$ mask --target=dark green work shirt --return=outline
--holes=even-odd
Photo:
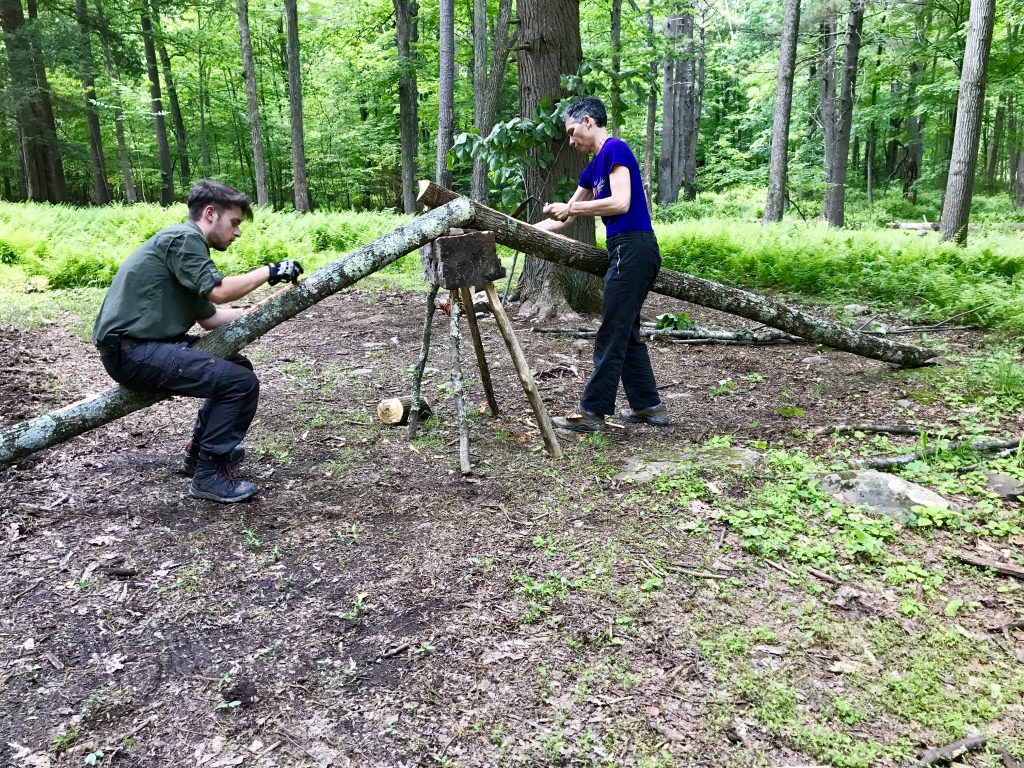
[[[138,339],[158,340],[182,337],[196,321],[211,317],[215,312],[215,307],[205,296],[224,279],[211,260],[209,246],[195,223],[187,222],[164,229],[150,238],[126,259],[118,270],[102,305],[94,327],[93,342],[97,344],[110,333]]]

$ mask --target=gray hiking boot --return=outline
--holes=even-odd
[[[580,410],[569,413],[564,417],[556,417],[552,419],[553,425],[557,428],[579,433],[591,433],[603,431],[607,428],[604,415],[591,414]]]
[[[241,502],[254,496],[259,491],[253,483],[236,478],[229,463],[224,458],[201,454],[189,487],[189,492],[191,496],[223,503]]]
[[[186,444],[179,467],[179,471],[188,477],[193,477],[199,459],[200,451],[197,445],[191,440]],[[245,449],[240,447],[235,447],[229,455],[229,464],[232,471],[235,471],[243,460],[246,454]]]
[[[618,414],[621,420],[630,423],[641,423],[653,426],[666,426],[670,424],[670,420],[666,406],[660,403],[651,407],[637,410],[625,409],[621,409]]]

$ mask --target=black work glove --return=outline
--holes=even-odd
[[[270,275],[268,282],[271,285],[275,285],[280,282],[289,281],[293,283],[297,283],[300,275],[304,271],[301,265],[297,260],[287,259],[268,264]]]

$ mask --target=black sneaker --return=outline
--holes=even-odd
[[[179,467],[179,472],[191,478],[195,472],[200,452],[197,446],[194,446],[194,442],[190,440],[185,447]],[[244,448],[237,447],[231,451],[229,458],[229,463],[232,471],[235,471],[243,460],[246,454]]]
[[[253,483],[236,478],[229,463],[225,462],[222,457],[208,457],[204,454],[198,461],[189,489],[190,495],[197,498],[207,499],[222,503],[233,503],[243,501],[255,495],[259,491]]]
[[[552,419],[553,425],[557,428],[580,433],[591,433],[603,431],[607,428],[604,415],[594,415],[581,410],[567,414],[565,417],[556,417]]]
[[[667,408],[664,404],[659,404],[651,407],[637,410],[625,409],[621,409],[618,414],[620,419],[629,423],[641,423],[653,426],[666,426],[670,424]]]

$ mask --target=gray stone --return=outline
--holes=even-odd
[[[948,500],[930,490],[894,475],[873,470],[833,472],[820,478],[822,489],[848,504],[869,506],[901,523],[907,523],[915,520],[914,506],[949,509],[951,505]]]
[[[819,355],[814,355],[816,356],[811,356],[801,359],[801,364],[812,365],[822,364],[828,362],[828,360],[825,356]]]
[[[914,406],[914,402],[909,399],[900,399],[896,401],[896,405],[899,407],[910,410],[913,410]]]
[[[723,446],[694,446],[683,451],[675,458],[656,460],[641,456],[626,458],[626,468],[614,476],[613,480],[637,483],[648,483],[659,477],[667,477],[682,474],[700,469],[717,468],[729,469],[741,472],[750,471],[758,465],[761,455],[756,451],[745,447]]]
[[[866,306],[857,304],[849,304],[844,307],[844,310],[851,315],[856,316],[860,316],[868,314],[870,312],[870,308]]]
[[[986,489],[991,492],[996,494],[1003,499],[1013,501],[1024,501],[1024,483],[1012,476],[1005,473],[989,471],[984,471],[984,475],[986,479]]]

